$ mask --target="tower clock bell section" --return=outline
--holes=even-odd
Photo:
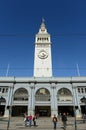
[[[52,77],[52,65],[51,50],[51,44],[50,35],[47,31],[44,21],[43,20],[39,29],[39,31],[36,35],[35,40],[35,47],[34,62],[34,77]]]

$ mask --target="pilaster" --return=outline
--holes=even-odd
[[[34,94],[35,90],[35,85],[33,84],[31,84],[30,89],[29,96],[28,109],[28,115],[31,115],[29,114],[34,115],[35,105],[35,98]]]
[[[74,111],[76,117],[81,117],[81,111],[78,98],[77,90],[77,86],[76,86],[72,84],[73,95],[73,99]],[[76,107],[77,107],[77,108],[76,109]]]
[[[57,96],[56,92],[56,88],[55,84],[51,84],[51,115],[52,117],[55,113],[57,116],[58,111],[57,113],[57,101],[56,94]]]
[[[11,116],[12,112],[11,114],[12,110],[13,98],[14,85],[14,84],[13,82],[13,86],[9,86],[8,92],[8,96],[6,97],[8,97],[6,101],[5,111],[4,116],[4,117],[8,117]]]

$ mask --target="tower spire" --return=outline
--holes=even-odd
[[[40,35],[41,34],[43,34],[47,33],[48,35],[47,29],[45,25],[45,21],[43,17],[42,20],[39,30]]]

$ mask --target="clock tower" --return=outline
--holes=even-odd
[[[34,77],[52,77],[52,65],[51,50],[51,42],[50,35],[47,31],[44,20],[42,20],[41,27],[40,25],[39,31],[36,35],[35,40],[35,48],[34,63]]]

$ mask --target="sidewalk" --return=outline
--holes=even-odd
[[[30,127],[25,127],[24,120],[23,122],[23,117],[11,117],[9,130],[22,130],[20,129],[24,130],[28,130],[26,129],[32,130],[36,130],[34,129],[39,130],[45,130],[43,129],[48,130],[53,130],[53,123],[51,118],[45,117],[41,117],[37,119],[37,125],[35,128],[33,125]],[[75,130],[75,127],[74,118],[70,117],[69,119],[68,117],[67,126],[66,130]],[[79,120],[77,121],[76,130],[86,130],[86,123],[82,123],[84,122],[82,120]],[[1,122],[1,118],[0,121],[0,130],[7,130],[8,121],[7,118],[4,118]],[[63,130],[62,123],[60,119],[57,124],[57,130]]]

